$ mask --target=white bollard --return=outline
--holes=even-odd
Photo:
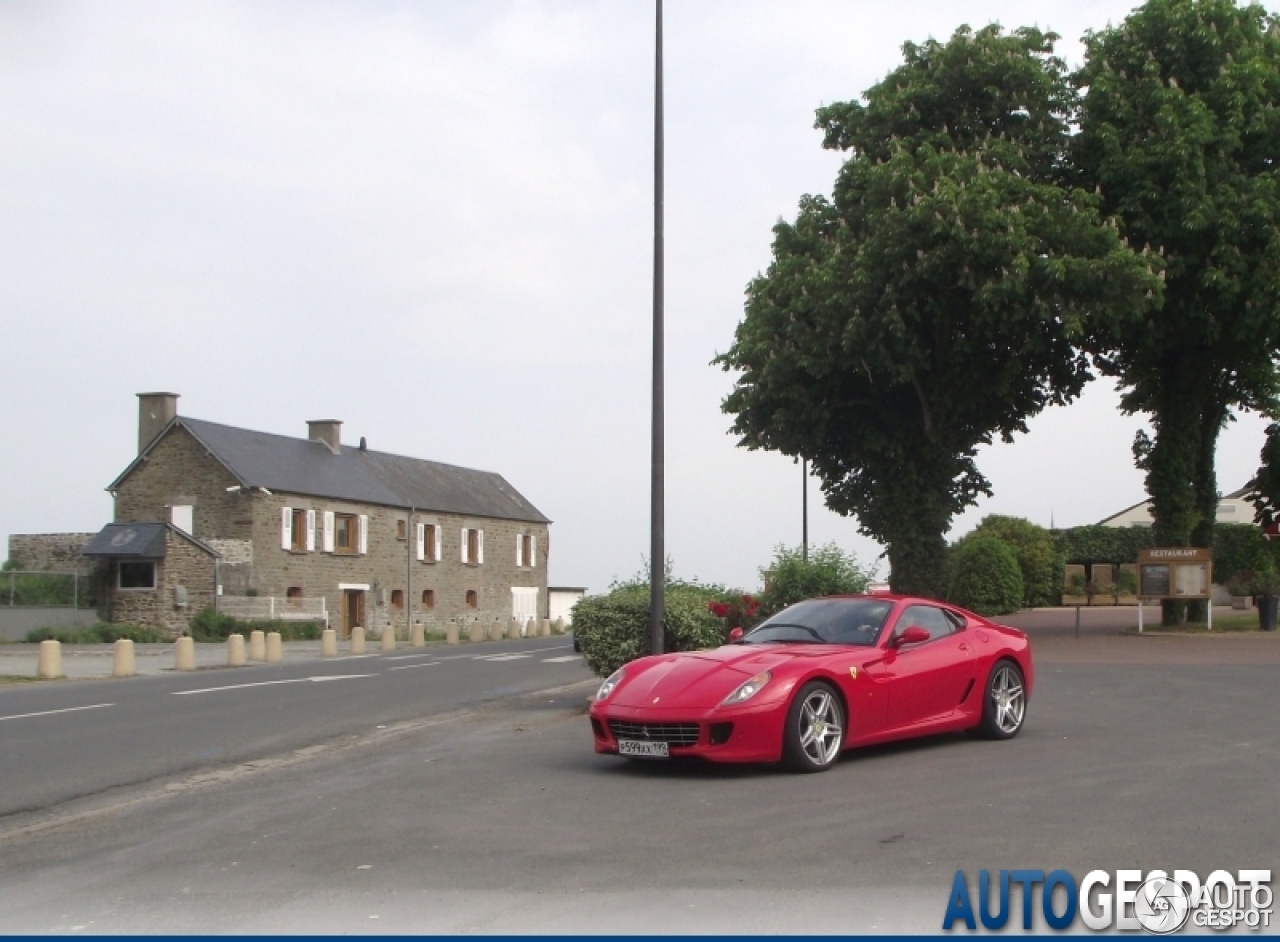
[[[552,634],[551,621],[543,619],[541,622],[540,636],[544,637],[548,637]]]
[[[475,621],[471,625],[468,636],[468,640],[473,643],[477,643],[483,641],[485,637],[483,630],[479,622]]]
[[[459,635],[457,623],[451,622],[447,626],[445,640],[446,644],[455,645],[459,643]]]
[[[134,642],[129,639],[119,639],[114,643],[112,676],[117,678],[132,677],[136,673],[135,666],[135,655]]]
[[[489,632],[489,639],[492,641],[500,641],[503,637],[503,627],[500,621],[495,620],[490,627]]]
[[[242,634],[232,632],[227,639],[227,667],[242,667],[246,665],[246,659],[245,640]]]
[[[382,629],[381,638],[381,649],[384,651],[392,651],[396,649],[396,642],[395,627],[392,625],[387,625]]]
[[[179,671],[192,671],[196,669],[194,641],[191,637],[179,637],[175,643],[175,669]]]
[[[412,626],[410,643],[412,647],[422,648],[426,645],[424,626],[420,623],[416,622]]]
[[[351,628],[350,643],[350,654],[363,654],[365,651],[365,633],[364,628],[359,626]]]
[[[56,640],[45,640],[40,643],[37,670],[37,676],[42,679],[56,679],[62,677],[61,643]]]
[[[522,622],[513,616],[510,621],[508,626],[507,637],[511,639],[521,638],[522,634]]]
[[[323,629],[321,637],[321,653],[323,657],[334,657],[338,654],[336,630],[332,629]]]
[[[256,661],[261,661],[265,660],[265,635],[263,631],[259,630],[253,630],[250,635],[249,642],[248,659]]]
[[[268,663],[280,663],[283,659],[282,638],[280,633],[274,631],[266,634],[265,643],[265,661]]]
[[[554,634],[561,635],[565,634],[565,625],[562,618],[557,618],[552,623],[552,629]]]

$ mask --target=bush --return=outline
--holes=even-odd
[[[158,643],[167,640],[163,633],[155,629],[133,625],[104,623],[100,622],[94,625],[79,628],[49,627],[35,629],[27,634],[25,640],[29,643],[38,643],[45,640],[56,640],[64,644],[90,644],[113,643],[121,638],[140,643]]]
[[[1023,518],[997,515],[989,515],[983,519],[975,529],[962,538],[962,542],[985,537],[997,538],[1013,552],[1022,575],[1023,585],[1022,607],[1059,605],[1060,583],[1055,578],[1056,547],[1049,531]]]
[[[834,542],[810,549],[807,561],[800,547],[791,548],[780,545],[775,547],[772,565],[760,571],[766,587],[761,599],[760,614],[766,618],[792,604],[806,599],[830,595],[857,594],[864,593],[873,575],[873,570],[860,568],[854,554],[845,554]]]
[[[233,633],[247,634],[255,630],[279,632],[283,641],[319,640],[323,627],[322,623],[309,621],[262,620],[242,620],[226,614],[215,612],[210,606],[199,612],[190,622],[190,635],[196,642],[214,642],[223,641]]]
[[[573,619],[573,633],[581,648],[587,665],[600,676],[607,676],[629,661],[648,654],[649,586],[638,582],[614,586],[606,595],[585,597],[576,604]],[[722,645],[727,639],[727,629],[723,620],[713,615],[708,609],[709,602],[722,600],[727,593],[722,587],[701,585],[694,583],[674,583],[667,586],[665,595],[664,650],[668,652],[705,649]]]
[[[1018,561],[1013,552],[1004,542],[992,537],[979,537],[965,542],[956,547],[952,562],[952,576],[948,596],[951,601],[981,615],[1005,614],[1020,609],[1024,594],[1024,587]]]

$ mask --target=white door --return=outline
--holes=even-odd
[[[533,633],[528,627],[530,622],[536,620],[537,614],[538,589],[534,587],[512,587],[512,616],[520,622],[522,636]]]

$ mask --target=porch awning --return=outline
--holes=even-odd
[[[166,523],[114,523],[106,525],[82,550],[82,555],[89,557],[137,559],[163,559],[166,554]]]

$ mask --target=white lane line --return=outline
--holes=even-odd
[[[439,662],[432,662],[428,663],[424,663],[411,665],[402,665],[388,668],[389,671],[393,671],[426,667],[437,666]]]
[[[433,653],[418,653],[420,654],[415,654],[392,656],[387,656],[383,659],[390,661],[394,661],[410,659],[432,657]]]
[[[321,682],[379,676],[370,672],[369,674],[340,675],[316,676],[241,684],[172,692],[174,695],[189,695],[265,686],[310,682]]]
[[[491,662],[502,662],[532,657],[532,654],[516,653],[500,654],[477,657],[473,659]]]
[[[46,711],[0,717],[0,721],[12,720],[81,711],[112,707],[114,703],[104,703],[93,705],[58,709]]]
[[[552,658],[542,659],[542,663],[563,663],[573,661],[581,660],[581,655],[575,654],[574,655],[562,656]]]

